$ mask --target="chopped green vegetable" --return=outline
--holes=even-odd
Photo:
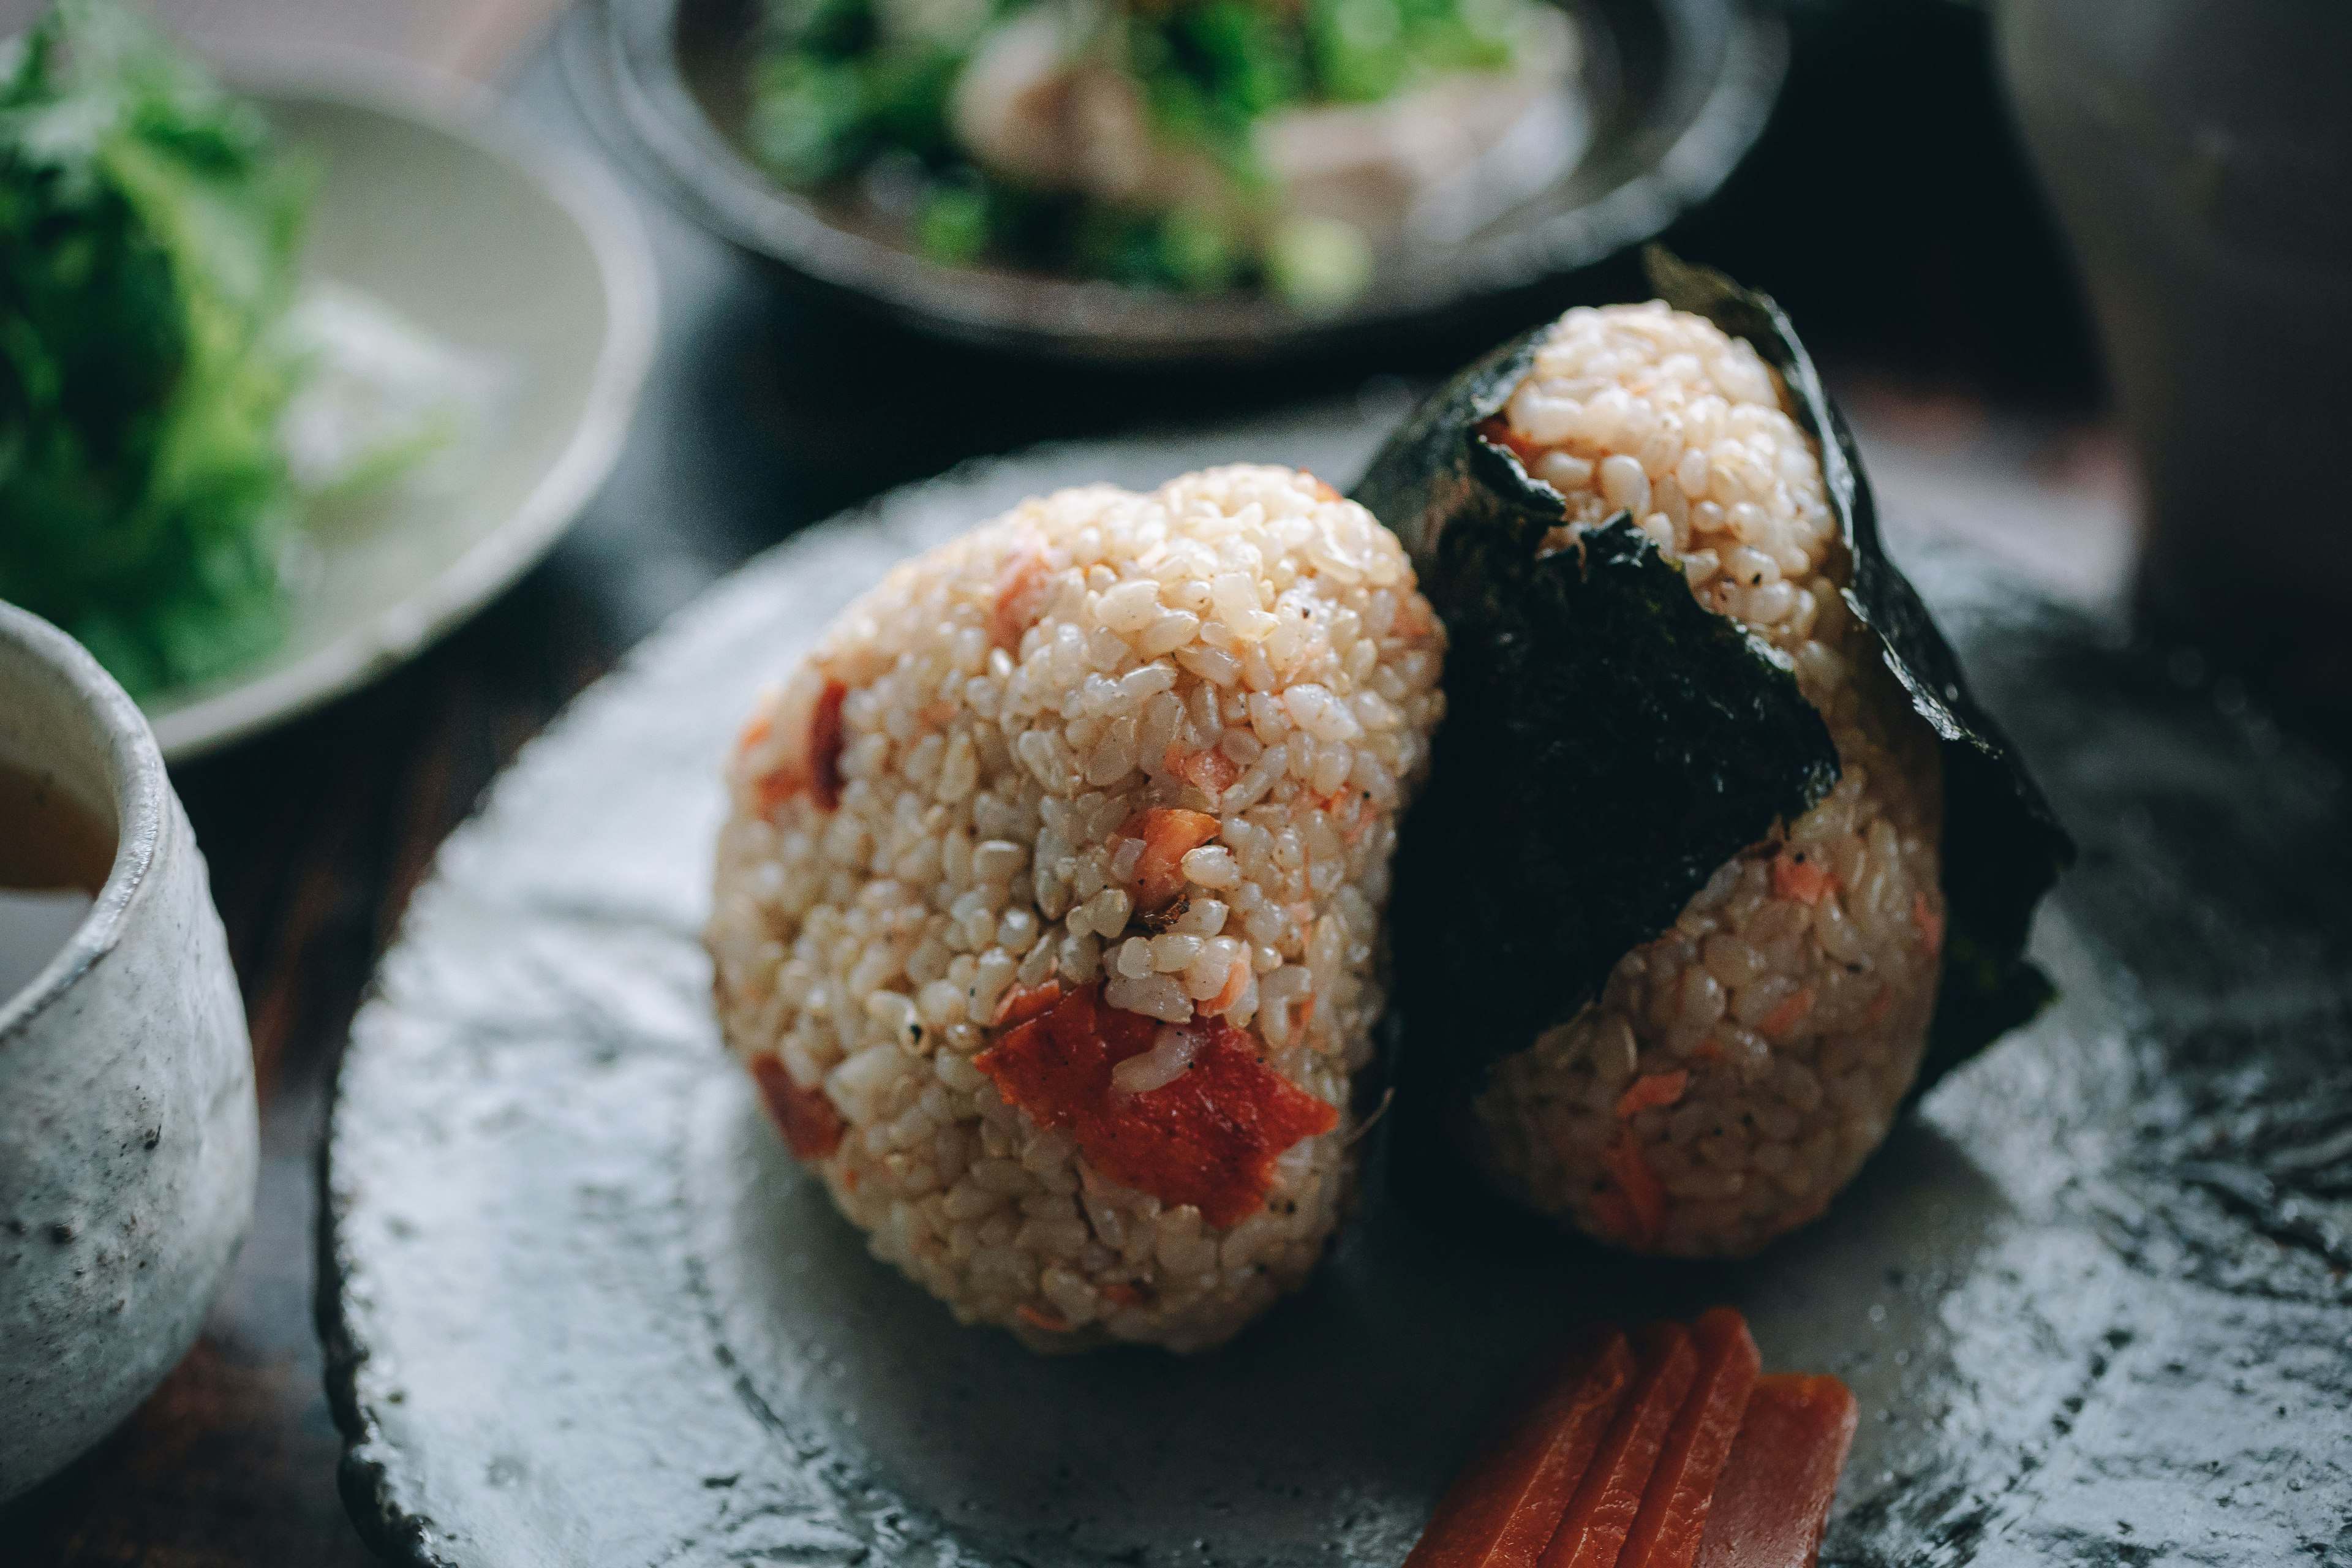
[[[278,424],[300,368],[277,331],[294,287],[293,261],[309,184],[301,166],[277,150],[258,112],[225,94],[138,13],[107,0],[61,0],[26,37],[0,47],[0,595],[65,626],[135,693],[209,676],[268,647],[282,635],[285,609],[279,566],[298,501],[278,442]]]
[[[1309,316],[1328,315],[1341,309],[1363,289],[1373,266],[1370,246],[1360,230],[1343,221],[1327,218],[1297,217],[1286,222],[1276,232],[1267,258],[1269,280],[1297,310]]]
[[[978,258],[987,246],[989,208],[985,193],[972,186],[943,184],[933,186],[927,195],[918,223],[918,242],[925,256],[948,265],[962,265]]]
[[[1179,288],[1202,293],[1226,287],[1238,270],[1234,237],[1212,212],[1188,208],[1172,211],[1160,219],[1159,238],[1161,268]]]

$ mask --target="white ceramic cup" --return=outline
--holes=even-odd
[[[144,718],[118,684],[70,638],[34,616],[0,603],[0,760],[47,776],[117,837],[112,870],[88,917],[26,988],[0,999],[0,1503],[20,1495],[58,1472],[121,1422],[181,1358],[195,1337],[250,1221],[257,1162],[256,1096],[243,1011],[203,859]]]

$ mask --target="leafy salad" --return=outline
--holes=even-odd
[[[133,12],[91,0],[65,0],[0,55],[0,595],[65,626],[135,692],[206,676],[272,646],[282,634],[281,551],[297,517],[297,496],[277,438],[278,420],[299,383],[299,362],[275,331],[293,296],[296,249],[308,194],[307,170],[275,149],[259,113],[221,92]]]
[[[279,645],[289,627],[306,513],[314,502],[385,482],[450,443],[474,394],[458,356],[353,290],[298,279],[298,251],[317,171],[278,142],[259,110],[223,90],[142,15],[118,0],[60,0],[23,37],[0,42],[0,595],[55,622],[80,640],[136,696],[214,678]]]
[[[935,261],[964,265],[982,258],[1189,292],[1266,283],[1308,310],[1342,305],[1362,288],[1390,207],[1410,202],[1412,183],[1452,177],[1462,156],[1499,137],[1496,93],[1511,108],[1562,74],[1559,13],[1533,0],[766,0],[748,133],[752,152],[782,184],[805,191],[852,195]],[[1402,110],[1385,118],[1360,112],[1383,104]],[[1446,99],[1447,83],[1478,84]]]

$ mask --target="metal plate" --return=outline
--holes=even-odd
[[[2343,786],[2223,693],[2222,707],[2083,618],[2039,605],[1972,556],[1911,552],[1909,563],[2085,849],[2035,938],[2065,1000],[1939,1087],[1819,1224],[1743,1266],[1642,1265],[1506,1226],[1426,1228],[1381,1194],[1310,1289],[1214,1357],[1185,1361],[1146,1351],[1041,1361],[996,1331],[970,1330],[878,1263],[782,1154],[717,1044],[698,942],[721,753],[752,692],[889,563],[1035,492],[1084,479],[1142,485],[1214,460],[1279,459],[1348,478],[1378,434],[1349,415],[1213,437],[1050,449],[904,491],[785,544],[710,594],[532,745],[443,856],[353,1032],[328,1152],[327,1326],[349,1503],[370,1539],[396,1562],[444,1564],[630,1563],[1393,1564],[1523,1360],[1577,1320],[1740,1305],[1773,1368],[1835,1371],[1855,1387],[1864,1415],[1823,1561],[1843,1564],[2352,1561],[2352,1051],[2348,1053]]]
[[[1192,297],[993,267],[943,267],[889,242],[842,205],[804,198],[770,181],[745,152],[740,129],[749,107],[748,63],[757,7],[746,0],[603,0],[565,34],[573,76],[617,142],[641,153],[679,202],[707,226],[812,280],[931,332],[1029,352],[1099,362],[1263,358],[1315,349],[1584,267],[1651,237],[1717,189],[1759,134],[1780,89],[1788,50],[1779,18],[1737,0],[1579,0],[1568,5],[1583,41],[1577,110],[1591,135],[1583,155],[1538,193],[1457,242],[1401,248],[1382,257],[1367,294],[1337,317],[1308,319],[1266,293],[1234,291]]]

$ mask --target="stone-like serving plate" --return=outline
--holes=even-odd
[[[443,856],[353,1032],[328,1152],[323,1314],[352,1513],[392,1561],[432,1564],[1127,1564],[1138,1568],[1397,1563],[1498,1395],[1528,1356],[1581,1318],[1742,1307],[1771,1366],[1844,1376],[1864,1413],[1823,1561],[1878,1564],[2352,1562],[2352,1074],[2343,786],[2221,690],[2022,592],[1972,556],[1911,551],[1910,563],[2084,849],[2036,932],[2063,1003],[1938,1087],[1821,1223],[1742,1266],[1641,1265],[1502,1226],[1426,1227],[1382,1193],[1310,1289],[1214,1357],[1181,1361],[1152,1351],[1041,1361],[999,1331],[970,1330],[877,1263],[782,1152],[718,1046],[698,942],[721,754],[751,696],[886,566],[1034,492],[1084,479],[1143,485],[1213,460],[1284,459],[1346,482],[1378,433],[1358,418],[1323,417],[1223,437],[1049,449],[900,492],[779,547],[687,612],[529,750]]]

